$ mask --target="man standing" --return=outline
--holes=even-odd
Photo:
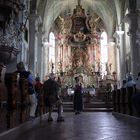
[[[29,120],[33,120],[35,117],[35,113],[37,105],[37,100],[36,96],[35,87],[34,88],[35,84],[35,79],[33,75],[30,71],[26,71],[25,68],[24,64],[23,62],[19,62],[17,65],[17,71],[20,75],[20,78],[24,78],[28,80],[28,89],[30,104],[30,116]],[[19,85],[22,90],[22,84]]]
[[[47,109],[48,107],[49,112],[48,121],[53,121],[52,114],[54,104],[55,105],[59,106],[58,107],[58,116],[57,120],[58,122],[63,121],[64,121],[64,119],[62,115],[63,109],[62,102],[58,94],[59,92],[59,88],[60,88],[59,84],[55,81],[55,76],[52,72],[49,76],[49,79],[48,80],[44,82],[43,87],[44,94],[45,98],[45,102]]]
[[[73,100],[75,115],[76,113],[76,115],[81,113],[79,112],[83,110],[83,99],[82,95],[83,97],[82,92],[82,84],[80,82],[79,77],[75,77],[75,81],[74,94],[74,100]]]

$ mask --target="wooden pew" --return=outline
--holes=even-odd
[[[20,123],[22,123],[26,121],[29,116],[29,100],[28,85],[28,80],[24,78],[20,78],[19,76],[19,82],[20,96]]]
[[[116,111],[120,113],[120,89],[117,89],[116,100]]]
[[[121,88],[121,99],[120,103],[121,109],[121,113],[126,114],[126,88]]]
[[[113,101],[113,111],[116,112],[117,112],[117,99],[116,101],[117,97],[116,99],[117,90],[113,90],[112,93],[112,95],[113,99],[112,97]]]
[[[126,101],[127,111],[128,116],[129,115],[133,115],[133,109],[131,99],[134,92],[134,87],[127,87],[127,94],[126,98],[127,102]]]
[[[7,120],[7,128],[11,128],[16,126],[17,119],[16,118],[17,101],[18,88],[17,83],[17,74],[15,73],[6,73],[5,76],[5,84],[7,88],[7,116],[6,114]]]
[[[132,104],[132,100],[131,102],[132,97],[136,92],[136,91],[135,87],[126,87],[128,88],[123,88],[115,90],[112,92],[113,98],[113,108],[114,112],[116,112],[129,115],[133,116],[138,117],[138,115]]]

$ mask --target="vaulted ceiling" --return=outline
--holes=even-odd
[[[36,8],[38,12],[41,16],[43,20],[43,33],[44,31],[47,36],[53,24],[60,14],[65,13],[69,10],[71,13],[76,6],[78,2],[79,1],[85,10],[85,11],[89,11],[91,16],[95,14],[96,14],[101,18],[103,22],[107,32],[110,37],[111,37],[114,32],[116,25],[120,24],[122,17],[124,9],[125,4],[125,0],[77,0],[37,0],[36,4]]]

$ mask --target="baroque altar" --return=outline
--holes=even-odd
[[[59,47],[59,52],[58,56],[61,56],[57,59],[59,60],[58,67],[60,68],[58,68],[61,74],[62,74],[63,71],[63,75],[65,78],[65,83],[68,85],[73,85],[74,83],[74,77],[75,77],[79,76],[84,86],[85,87],[89,86],[96,85],[98,80],[98,77],[95,71],[98,71],[99,67],[100,57],[100,48],[99,41],[100,37],[95,33],[97,33],[94,24],[95,26],[95,21],[99,20],[98,16],[91,18],[91,16],[87,14],[80,4],[80,1],[78,1],[78,5],[76,5],[76,7],[73,11],[72,15],[67,18],[66,20],[63,18],[59,16],[59,20],[61,20],[61,27],[62,27],[61,31],[62,31],[60,36],[59,34],[59,37],[61,44]],[[65,23],[68,23],[69,22],[67,29]],[[95,19],[93,18],[97,18],[97,20]]]

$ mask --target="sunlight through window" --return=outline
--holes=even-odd
[[[54,67],[53,71],[54,69],[55,71],[55,64],[54,66],[55,62],[55,37],[53,33],[51,32],[49,36],[49,45],[50,43],[49,52],[49,58],[50,68],[50,72],[52,72],[52,64]]]
[[[104,31],[101,35],[101,69],[102,75],[105,75],[106,73],[106,64],[108,60],[108,54],[107,43],[108,45],[107,40],[107,33],[105,32]]]

